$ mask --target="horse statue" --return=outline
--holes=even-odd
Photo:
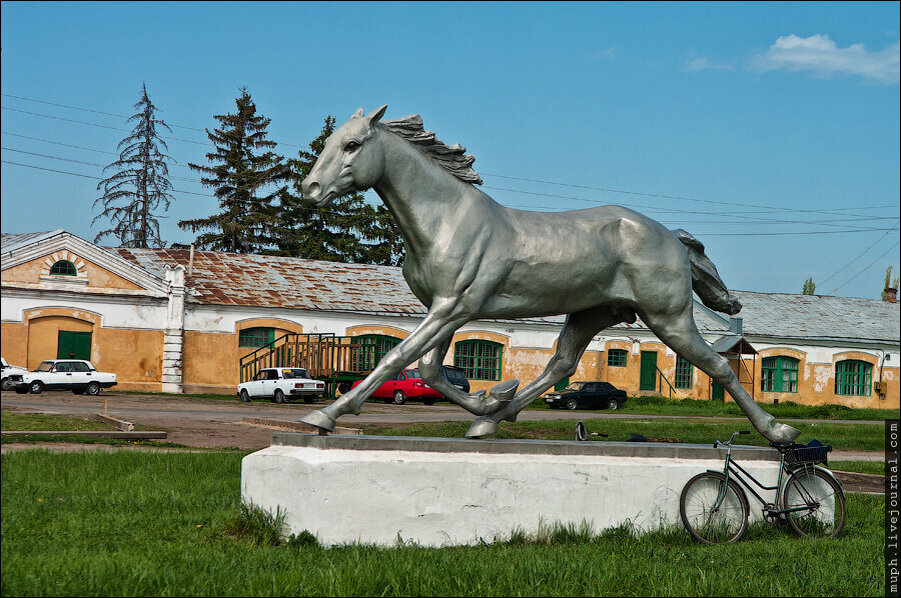
[[[574,374],[583,353],[595,334],[618,323],[642,320],[660,340],[727,389],[760,434],[775,443],[791,443],[800,431],[775,421],[744,390],[725,358],[713,351],[698,333],[693,314],[693,288],[706,306],[728,314],[738,313],[742,305],[730,295],[699,241],[684,231],[672,231],[640,213],[615,205],[555,213],[522,211],[503,207],[475,186],[483,182],[471,166],[475,159],[460,144],[446,145],[425,129],[418,115],[382,121],[387,105],[365,114],[362,107],[329,136],[311,172],[302,183],[303,196],[319,208],[348,193],[373,188],[396,219],[405,247],[404,277],[416,297],[428,308],[427,315],[409,336],[391,350],[359,385],[318,411],[311,412],[299,421],[333,432],[337,417],[349,413],[359,414],[362,404],[381,384],[418,359],[422,379],[454,403],[477,416],[465,435],[471,439],[493,434],[501,420],[516,421],[517,413],[557,382]],[[488,392],[466,393],[448,382],[441,366],[456,330],[476,319],[506,319],[562,315],[567,317],[558,339],[556,352],[541,375],[520,391],[518,380],[502,381]]]

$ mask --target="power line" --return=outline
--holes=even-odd
[[[825,234],[833,234],[863,232],[868,232],[868,229],[849,229],[851,230],[828,231],[806,231],[771,233],[705,233],[701,236],[759,236],[782,235],[802,235]],[[53,169],[24,164],[5,160],[0,160],[3,163],[62,174],[97,180],[103,180],[99,177],[86,175]],[[182,190],[172,189],[172,193],[181,193],[199,196],[212,199],[219,199],[214,196]],[[340,212],[321,209],[323,208],[304,208],[339,215],[346,215]],[[881,231],[886,230],[891,231],[900,229],[896,228],[888,229],[881,228],[871,230]]]
[[[713,212],[705,212],[637,205],[635,207],[671,213],[681,213],[711,215],[726,215],[730,217],[749,220],[745,223],[721,222],[727,224],[799,224],[833,226],[829,222],[840,222],[845,224],[849,221],[847,216],[841,220],[825,221],[804,221],[794,220],[784,221],[772,218],[747,217],[740,214]],[[107,152],[100,150],[56,142],[51,140],[20,135],[4,131],[3,134],[84,150],[112,155],[119,155],[112,152]],[[485,187],[492,189],[559,198],[563,198],[587,202],[598,205],[605,203],[597,200],[524,191],[512,189]],[[856,217],[857,221],[890,219],[894,217],[870,217]],[[33,155],[68,161],[79,162],[79,161],[43,154],[33,153]],[[170,177],[189,182],[201,183],[197,180],[173,175]],[[518,207],[531,208],[538,207],[552,209],[557,209],[553,206],[514,206]],[[707,222],[688,221],[689,224],[712,224]],[[23,153],[31,153],[20,150],[10,149],[10,151],[17,151]],[[84,162],[84,164],[99,166],[103,165]],[[175,164],[183,168],[189,168],[185,165]],[[807,214],[808,210],[798,210]]]
[[[729,224],[733,225],[762,224],[778,225],[795,224],[803,224],[821,226],[839,226],[830,224],[836,221],[803,221],[789,220],[781,221],[774,219],[754,219],[749,222],[705,222],[687,221],[687,223],[696,224]],[[35,152],[31,152],[14,148],[2,147],[2,150],[34,156],[80,164],[102,168],[108,168],[108,165],[101,164],[78,160]],[[204,184],[200,180],[193,178],[181,177],[174,175],[169,175],[170,179],[178,180],[196,184]],[[895,219],[887,217],[872,217],[868,218],[862,218],[859,220],[870,220]],[[679,224],[684,223],[681,221],[674,221],[667,224]],[[861,230],[886,230],[884,229],[862,228]],[[847,222],[846,218],[838,222]]]
[[[837,287],[833,290],[832,295],[835,295],[837,291],[841,288],[854,280],[869,269],[890,252],[901,244],[901,242],[896,242],[896,243],[862,270],[855,275],[851,278]]]
[[[575,184],[490,173],[481,173],[487,176],[544,184],[614,193],[695,202],[742,207],[763,208],[768,213],[774,210],[785,212],[835,214],[848,210],[876,209],[898,207],[894,204],[874,206],[847,208],[839,208],[824,210],[787,208],[779,206],[766,206],[762,205],[695,198],[691,197],[641,192]],[[122,118],[128,118],[127,116],[90,109],[3,93],[3,96],[31,102],[111,116]],[[35,113],[20,110],[16,111],[34,115],[108,128],[112,127]],[[201,145],[211,144],[176,138],[164,137],[170,139]],[[206,132],[205,130],[181,125],[171,125],[180,128],[200,132]],[[276,144],[299,148],[304,146],[273,140]],[[506,189],[506,191],[518,193],[530,193],[523,191]],[[650,207],[643,206],[646,210]],[[695,212],[703,214],[706,212]],[[14,109],[3,107],[9,110]],[[565,196],[555,196],[564,198]],[[544,194],[549,197],[553,196]]]
[[[132,131],[127,129],[83,121],[27,111],[7,107],[3,106],[1,109],[16,112],[47,118],[68,122],[119,131],[131,133]],[[209,143],[200,142],[168,136],[160,135],[158,136],[164,139],[173,140],[203,146],[210,146]]]
[[[864,255],[871,249],[881,242],[884,238],[888,236],[891,231],[887,231],[886,233],[857,256],[836,271],[818,284],[822,285],[823,284],[841,272]],[[899,226],[901,226],[901,219],[899,219]]]

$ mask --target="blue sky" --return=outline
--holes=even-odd
[[[293,155],[315,137],[328,113],[342,123],[360,105],[368,111],[388,103],[387,119],[417,112],[444,142],[464,144],[474,156],[487,193],[503,204],[526,209],[578,209],[608,203],[630,206],[674,228],[685,228],[703,241],[729,288],[767,292],[799,292],[806,277],[813,277],[819,293],[878,298],[886,266],[899,273],[899,3],[623,3],[156,3],[2,3],[2,232],[11,233],[63,228],[90,241],[101,228],[91,226],[97,178],[124,134],[124,115],[130,115],[143,83],[173,130],[168,148],[178,164],[170,168],[177,197],[161,227],[167,242],[191,242],[192,236],[176,227],[176,220],[212,215],[217,204],[185,164],[203,161],[205,136],[199,129],[216,126],[211,115],[232,112],[239,87],[247,85],[283,155]]]

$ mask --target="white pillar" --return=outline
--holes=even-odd
[[[184,320],[185,268],[181,265],[171,266],[165,265],[165,279],[169,284],[167,314],[165,326],[162,366],[162,391],[172,393],[183,393],[183,342]]]

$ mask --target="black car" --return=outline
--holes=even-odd
[[[470,383],[466,376],[465,371],[459,368],[447,365],[443,366],[447,379],[455,386],[467,393],[470,391]]]
[[[544,396],[545,402],[552,408],[564,407],[571,410],[581,407],[617,409],[628,399],[625,391],[618,389],[608,382],[594,381],[573,382],[563,390],[549,393]]]

